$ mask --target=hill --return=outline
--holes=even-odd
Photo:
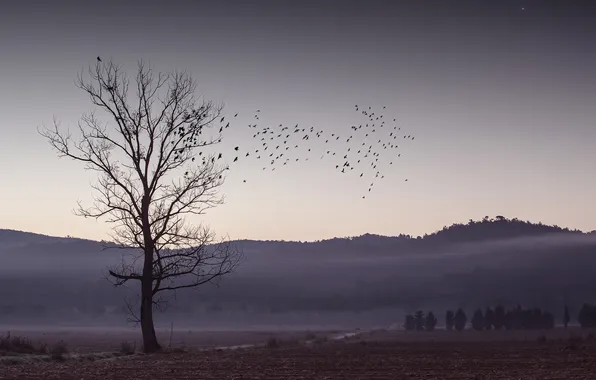
[[[593,300],[592,289],[596,288],[596,234],[502,217],[496,217],[449,226],[427,235],[414,237],[409,235],[383,236],[371,234],[309,242],[239,240],[234,243],[245,252],[245,260],[237,271],[223,280],[219,287],[207,286],[196,291],[178,292],[175,300],[171,299],[169,318],[173,315],[209,322],[263,320],[269,318],[306,320],[306,314],[337,318],[338,313],[362,322],[364,312],[371,321],[394,320],[396,314],[418,308],[433,308],[438,312],[449,307],[461,306],[470,308],[500,302],[507,304],[527,303],[547,308],[561,308],[564,302],[576,305]],[[4,321],[45,318],[106,320],[110,315],[122,322],[123,296],[136,294],[134,288],[116,289],[102,278],[106,268],[121,261],[122,250],[103,250],[104,243],[84,239],[52,237],[18,231],[0,230],[0,323]]]
[[[509,219],[501,215],[494,218],[487,217],[478,221],[470,219],[467,223],[456,223],[424,236],[414,236],[403,234],[395,236],[386,236],[367,233],[359,236],[349,237],[338,237],[314,241],[296,241],[254,240],[246,239],[234,241],[250,251],[262,249],[270,250],[304,248],[319,250],[339,249],[358,250],[364,249],[373,251],[394,250],[420,250],[454,244],[536,237],[559,234],[586,236],[596,234],[596,230],[588,233],[554,225],[549,225],[520,220],[516,218]],[[5,229],[0,229],[0,247],[49,246],[55,244],[66,244],[67,249],[101,247],[108,243],[72,237],[57,237],[28,232]]]

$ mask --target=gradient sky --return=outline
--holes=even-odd
[[[94,178],[76,162],[58,158],[36,129],[51,124],[54,115],[66,126],[74,127],[81,114],[93,109],[87,97],[73,84],[77,74],[99,55],[134,70],[137,59],[146,60],[157,70],[187,69],[198,80],[200,95],[226,105],[227,112],[240,112],[239,124],[247,125],[257,107],[273,126],[280,123],[309,125],[340,133],[361,120],[353,104],[387,106],[386,117],[395,117],[400,125],[417,139],[404,147],[402,159],[364,201],[361,197],[367,186],[355,176],[345,176],[316,160],[274,172],[263,172],[254,162],[240,163],[222,188],[227,203],[192,221],[209,223],[218,233],[237,238],[307,240],[372,233],[392,235],[429,233],[451,223],[501,215],[589,230],[596,229],[596,176],[594,169],[596,158],[596,3],[592,1],[522,1],[512,0],[444,1],[162,1],[40,2],[3,0],[0,12],[0,152],[0,227],[63,236],[104,238],[109,227],[101,221],[88,220],[72,215],[77,200],[92,200],[89,184]],[[230,139],[234,144],[248,138],[242,126]]]

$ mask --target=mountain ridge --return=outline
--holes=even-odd
[[[259,243],[288,244],[321,244],[341,242],[359,242],[370,243],[374,241],[394,242],[415,241],[427,239],[439,240],[447,243],[455,241],[467,241],[464,235],[456,239],[445,239],[449,235],[462,235],[466,232],[482,232],[476,235],[476,239],[507,238],[526,236],[535,236],[556,233],[569,233],[585,235],[596,235],[596,229],[588,232],[555,225],[550,225],[539,222],[524,221],[517,218],[508,218],[501,216],[493,218],[486,217],[478,221],[471,219],[466,223],[454,223],[434,232],[416,236],[407,234],[391,235],[385,235],[370,233],[355,236],[337,237],[309,241],[295,240],[269,240],[243,238],[231,240],[233,242],[252,244]],[[48,235],[34,232],[0,228],[0,243],[22,243],[25,237],[31,239],[28,243],[66,242],[108,243],[108,241],[68,236],[64,237]],[[491,228],[495,231],[494,226],[501,227],[499,233],[486,233]]]

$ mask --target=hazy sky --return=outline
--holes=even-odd
[[[523,1],[511,0],[445,1],[162,1],[40,2],[4,0],[0,13],[0,163],[0,227],[57,235],[103,238],[108,228],[103,222],[78,218],[72,212],[77,200],[90,201],[92,175],[78,163],[57,157],[36,129],[51,124],[54,115],[66,126],[74,127],[82,113],[93,110],[88,98],[73,84],[77,74],[99,55],[134,70],[137,59],[147,60],[156,70],[187,69],[198,80],[200,95],[226,105],[228,112],[239,112],[237,134],[230,137],[232,143],[250,142],[245,125],[252,122],[253,110],[262,109],[263,122],[308,125],[342,134],[361,120],[353,105],[387,106],[386,117],[395,117],[402,128],[417,138],[404,146],[399,164],[384,168],[385,178],[362,200],[367,185],[356,175],[341,175],[327,162],[314,159],[273,172],[263,171],[255,161],[238,164],[222,189],[227,203],[199,219],[233,238],[307,240],[368,233],[421,235],[451,224],[498,214],[588,230],[596,229],[596,175],[594,171],[596,152],[596,4],[592,1]]]

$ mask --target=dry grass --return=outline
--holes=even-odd
[[[12,334],[9,332],[4,335],[5,336],[0,336],[0,356],[5,356],[9,354],[38,354],[40,355],[47,354],[48,350],[47,346],[44,344],[34,344],[31,339],[26,337]]]
[[[325,334],[317,333],[253,334],[252,339],[260,338],[261,347],[231,350],[213,349],[204,350],[192,349],[185,350],[175,349],[156,355],[124,355],[132,350],[130,344],[121,341],[120,352],[108,352],[101,354],[68,354],[64,362],[31,360],[0,365],[0,379],[74,379],[78,380],[111,379],[315,379],[456,379],[460,380],[473,379],[593,379],[596,372],[596,342],[586,331],[582,336],[579,331],[517,333],[504,337],[504,332],[481,333],[467,332],[461,334],[438,331],[429,334],[377,331],[339,341],[325,339]],[[233,338],[229,335],[220,333],[229,343]],[[241,345],[242,338],[233,342]],[[246,335],[240,334],[246,344]],[[221,341],[213,345],[221,345]]]
[[[137,350],[143,347],[140,332],[136,329],[94,331],[88,330],[56,330],[52,331],[32,330],[22,330],[12,329],[11,336],[27,337],[28,342],[42,342],[49,347],[64,342],[71,352],[85,353],[122,351],[124,342]],[[257,331],[253,332],[243,331],[208,331],[174,330],[172,342],[172,347],[185,348],[211,348],[221,346],[229,346],[255,344],[262,344],[273,337],[285,345],[289,342],[302,341],[307,340],[307,336],[325,336],[333,332],[321,332],[311,333],[303,331],[266,332]],[[158,338],[162,344],[168,346],[170,333],[169,329],[157,330]]]

